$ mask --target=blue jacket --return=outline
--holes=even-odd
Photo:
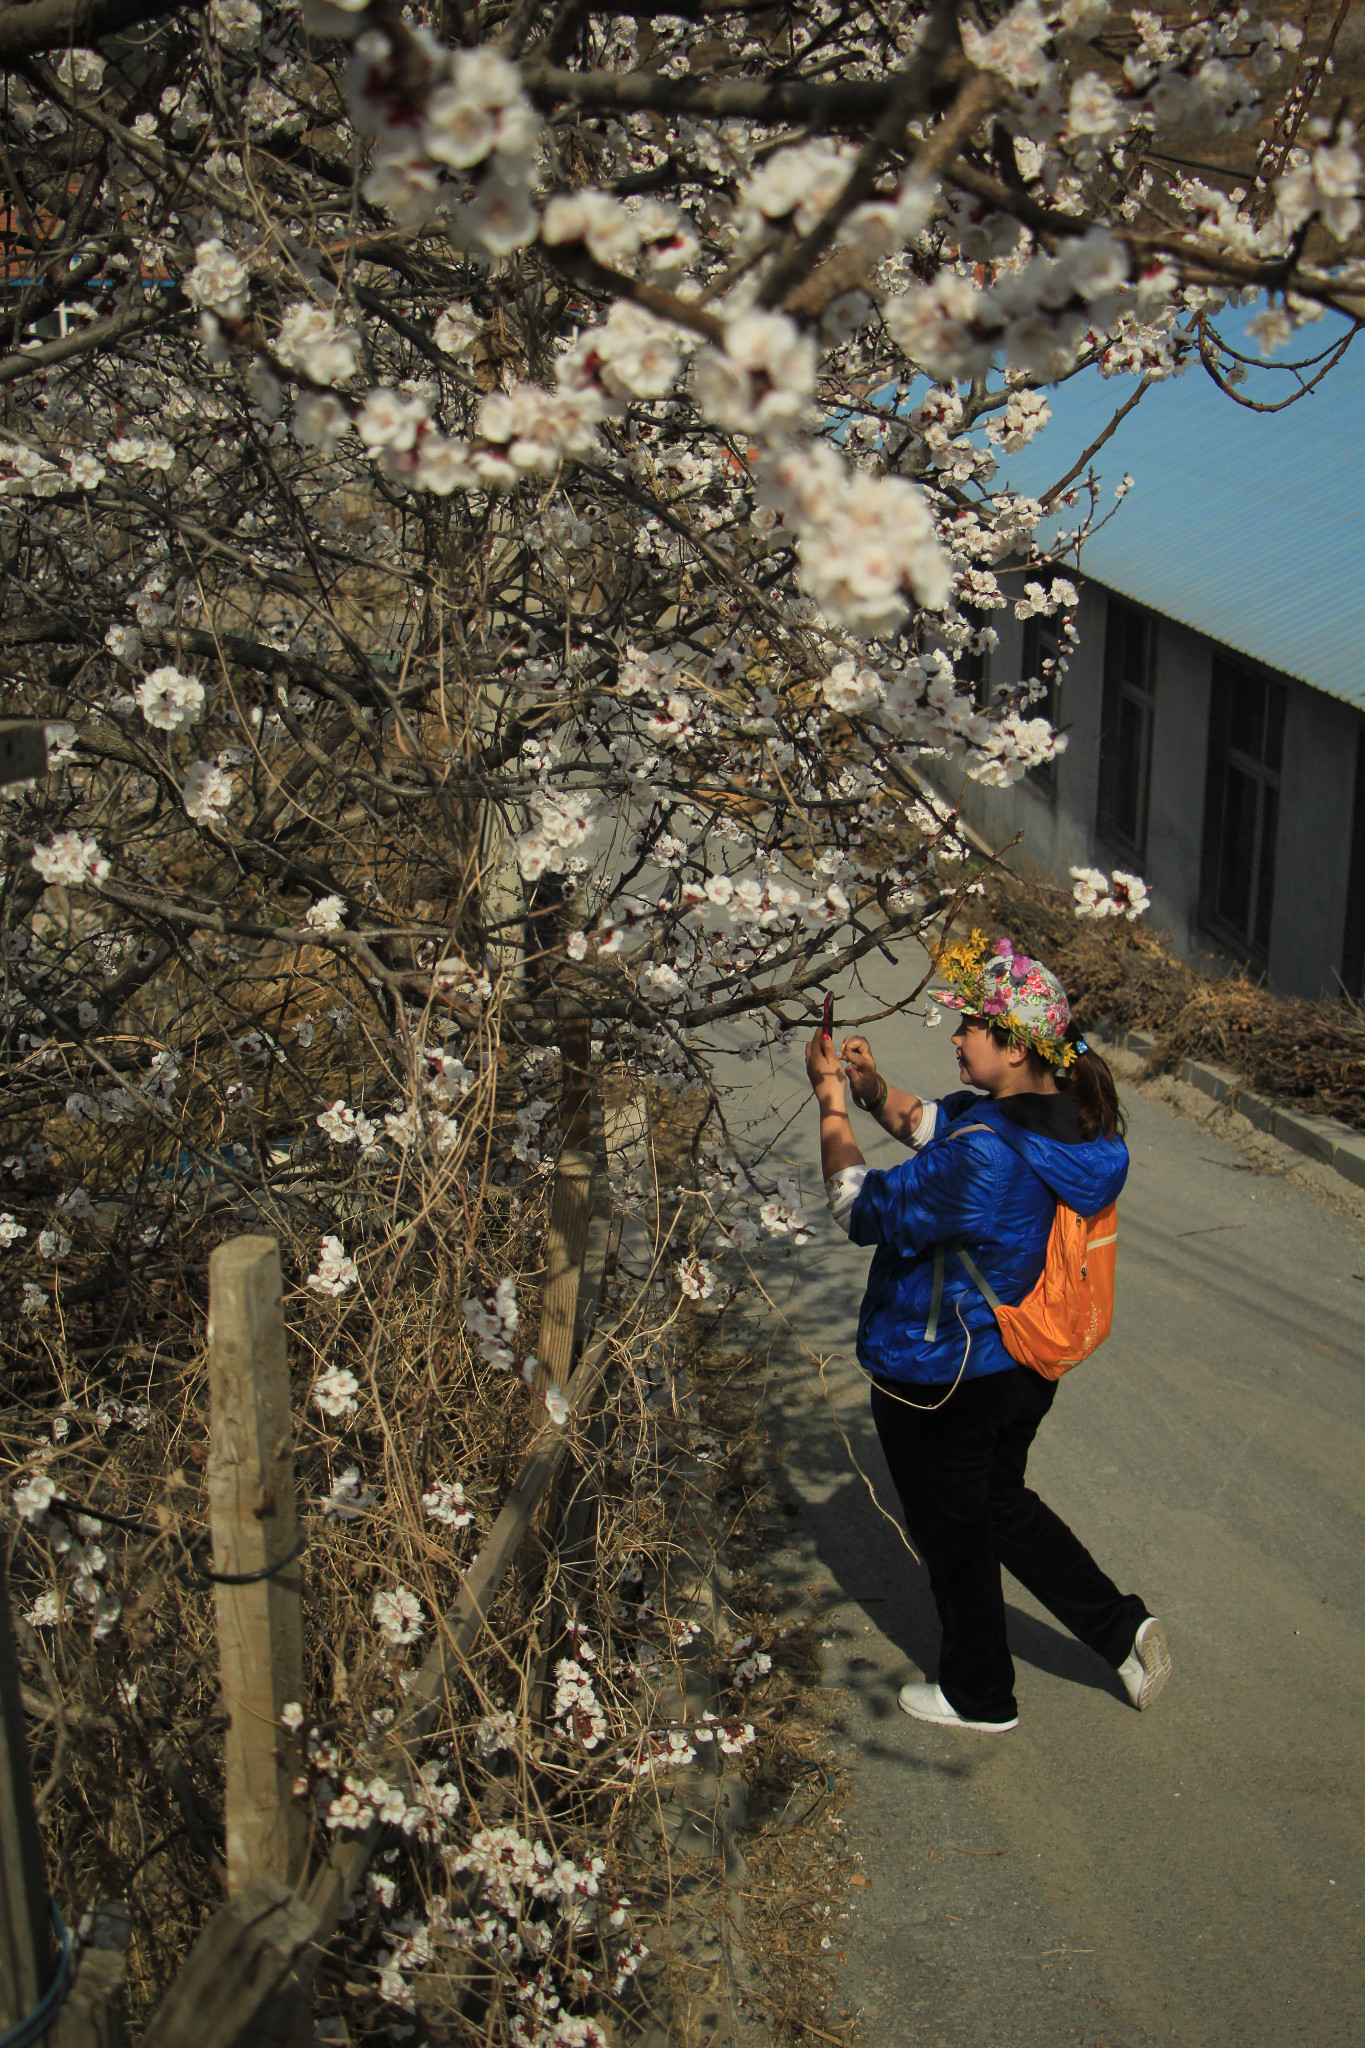
[[[1127,1176],[1128,1148],[1117,1138],[1068,1143],[1013,1124],[992,1099],[961,1090],[940,1101],[938,1128],[925,1149],[888,1171],[869,1170],[848,1220],[851,1241],[876,1248],[859,1317],[856,1352],[863,1369],[881,1379],[935,1386],[1011,1369],[1017,1364],[1005,1348],[994,1315],[958,1260],[948,1254],[936,1337],[926,1342],[936,1246],[964,1243],[1003,1303],[1018,1304],[1041,1275],[1057,1199],[1089,1216],[1117,1197]],[[986,1124],[987,1132],[952,1134],[956,1125]]]

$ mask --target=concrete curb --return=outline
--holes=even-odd
[[[1365,1135],[1334,1120],[1288,1109],[1250,1090],[1236,1073],[1198,1060],[1183,1059],[1173,1071],[1176,1077],[1246,1117],[1252,1125],[1321,1164],[1329,1166],[1357,1188],[1365,1189]],[[1158,1044],[1154,1034],[1135,1030],[1117,1042],[1120,1048],[1149,1058]]]

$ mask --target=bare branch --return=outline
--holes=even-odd
[[[0,8],[0,62],[13,63],[40,54],[93,43],[144,23],[158,21],[181,10],[185,0],[25,0],[25,4],[12,4]]]

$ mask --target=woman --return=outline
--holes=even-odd
[[[1115,1668],[1136,1708],[1153,1703],[1171,1671],[1164,1631],[1136,1595],[1122,1595],[1064,1523],[1024,1484],[1028,1448],[1057,1388],[1008,1354],[991,1308],[950,1248],[964,1246],[1003,1302],[1015,1305],[1029,1294],[1041,1274],[1057,1200],[1089,1216],[1117,1197],[1128,1171],[1123,1119],[1109,1068],[1074,1031],[1065,994],[1055,975],[1000,940],[992,953],[976,933],[939,957],[938,973],[950,983],[934,999],[962,1013],[953,1039],[965,1088],[933,1103],[892,1087],[879,1074],[867,1039],[849,1037],[838,1051],[818,1032],[807,1053],[807,1071],[820,1105],[822,1169],[832,1214],[855,1243],[876,1247],[858,1323],[857,1357],[873,1381],[872,1412],[911,1537],[926,1566],[943,1630],[938,1684],[908,1684],[898,1696],[906,1714],[940,1725],[1000,1733],[1018,1726],[1000,1571],[1002,1564],[1060,1621]],[[856,1102],[915,1155],[888,1172],[868,1168],[853,1137],[845,1103],[847,1080]],[[935,1300],[935,1247],[947,1249]]]

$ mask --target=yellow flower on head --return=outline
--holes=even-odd
[[[960,985],[974,978],[980,969],[988,944],[986,934],[974,929],[970,936],[944,946],[934,956],[935,968],[942,978]]]

